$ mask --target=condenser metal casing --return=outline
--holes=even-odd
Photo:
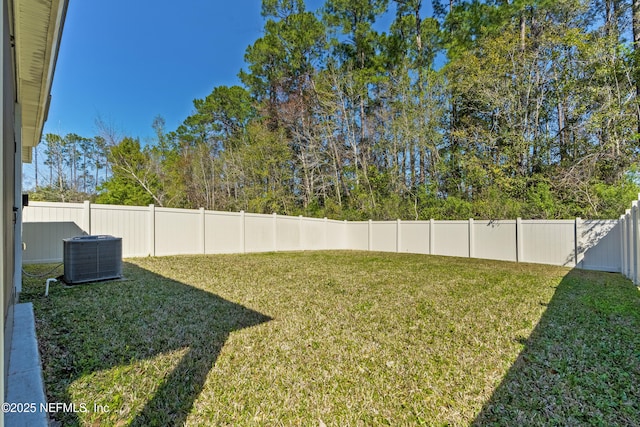
[[[63,239],[63,254],[64,270],[63,279],[66,283],[73,284],[119,278],[122,278],[122,238],[105,235],[92,235],[90,236],[81,236],[67,239]]]

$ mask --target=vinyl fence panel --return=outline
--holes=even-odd
[[[435,246],[433,254],[438,255],[446,256],[469,257],[469,221],[434,221],[434,230],[432,230]]]
[[[85,228],[89,225],[85,224],[84,213],[85,204],[79,203],[64,203],[42,202],[30,202],[30,206],[23,208],[23,222],[56,222],[60,223],[67,222],[73,222],[78,227],[89,234],[89,230]]]
[[[517,261],[517,248],[516,221],[503,220],[501,221],[474,221],[473,231],[474,241],[473,253],[476,258],[511,261]]]
[[[242,235],[243,220],[241,213],[219,212],[207,211],[205,214],[205,253],[209,254],[232,253],[243,253],[243,247],[241,239]]]
[[[285,251],[301,250],[304,246],[301,246],[302,233],[301,235],[302,227],[301,219],[299,217],[283,216],[276,216],[276,225],[275,234],[277,239],[276,241],[276,245],[272,250]]]
[[[62,240],[68,238],[90,234],[89,219],[84,215],[85,204],[75,203],[30,202],[30,206],[24,208],[22,217],[23,221],[23,232],[22,236],[24,244],[23,263],[33,263],[62,262],[63,255]]]
[[[271,215],[250,214],[246,213],[245,216],[245,248],[246,252],[267,252],[276,250],[274,239],[274,223]]]
[[[347,232],[348,224],[344,221],[331,220],[327,220],[327,249],[350,249]]]
[[[234,253],[276,251],[337,249],[416,253],[550,264],[608,271],[620,271],[637,282],[640,268],[640,209],[636,203],[618,220],[583,221],[579,220],[530,220],[476,221],[472,219],[461,221],[345,221],[287,216],[161,208],[151,205],[144,207],[93,205],[89,203],[51,203],[33,202],[23,210],[23,237],[26,248],[22,257],[25,263],[62,261],[62,239],[85,234],[107,234],[122,238],[124,257],[154,255]]]
[[[155,254],[160,256],[165,255],[195,254],[202,253],[201,248],[201,242],[204,237],[200,226],[201,222],[200,212],[195,210],[160,208],[155,208]]]
[[[585,221],[579,231],[580,237],[578,249],[582,256],[580,267],[585,269],[602,271],[617,272],[621,271],[621,248],[619,236],[621,226],[617,220],[594,220],[592,221]]]
[[[22,236],[24,244],[23,258],[23,263],[47,263],[62,262],[63,258],[63,239],[79,236],[86,234],[75,222],[69,221],[55,221],[51,222],[35,222],[23,223],[23,231]]]
[[[575,221],[571,220],[522,220],[522,235],[523,258],[521,261],[526,262],[566,266],[572,267],[575,266]]]
[[[306,250],[322,250],[327,248],[326,224],[324,219],[308,218],[303,218],[301,221],[301,229],[302,233],[300,243],[301,241],[301,249]]]
[[[400,243],[399,252],[422,254],[430,254],[430,249],[429,243],[430,241],[430,221],[402,221],[399,228],[400,234]]]
[[[346,249],[361,250],[369,250],[369,222],[356,221],[354,222],[348,222],[346,232],[346,239],[349,247]]]
[[[397,221],[373,221],[371,224],[371,245],[370,250],[374,251],[389,252],[397,252],[396,242],[397,243]]]
[[[142,256],[146,256],[150,254],[148,246],[148,235],[150,231],[148,226],[149,212],[148,207],[116,206],[93,204],[91,208],[90,216],[91,220],[91,229],[90,234],[95,235],[99,235],[103,234],[116,236],[122,238],[122,250],[123,256],[129,257]]]

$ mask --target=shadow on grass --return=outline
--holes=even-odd
[[[173,371],[163,377],[162,373],[143,373],[142,376],[152,375],[153,390],[152,396],[129,424],[133,426],[182,426],[204,386],[207,375],[214,365],[230,333],[269,321],[267,316],[188,285],[162,277],[129,263],[125,263],[126,281],[115,281],[75,286],[71,289],[55,288],[48,299],[32,290],[32,297],[38,319],[38,334],[47,347],[41,349],[46,378],[57,379],[55,383],[47,381],[49,401],[72,402],[70,387],[77,379],[103,371],[179,351],[185,352]],[[80,424],[81,420],[73,413],[57,413],[52,417],[63,426]],[[106,394],[118,389],[117,377],[112,384],[104,385]],[[108,421],[122,426],[117,413],[122,408],[111,408],[117,412]]]
[[[500,384],[472,424],[476,426],[495,425],[500,426],[523,425],[590,425],[615,426],[640,425],[640,310],[640,292],[630,281],[617,274],[572,270],[559,284],[544,314],[528,339],[523,339],[524,348]]]

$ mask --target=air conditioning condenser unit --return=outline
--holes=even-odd
[[[67,239],[63,239],[63,254],[64,270],[63,279],[66,283],[73,284],[119,278],[122,278],[122,238],[105,235],[92,235],[90,236],[81,236]]]

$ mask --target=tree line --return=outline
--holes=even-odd
[[[193,100],[194,111],[176,130],[167,130],[161,116],[154,121],[155,142],[143,146],[135,137],[116,138],[45,135],[48,184],[36,190],[34,198],[52,198],[76,194],[103,203],[164,206],[316,216],[345,219],[551,218],[617,218],[638,194],[637,164],[640,126],[640,0],[446,0],[327,0],[317,12],[307,11],[304,0],[262,0],[263,35],[245,50],[246,67],[238,74],[243,85],[215,87],[206,98]],[[391,23],[382,29],[381,18]]]

